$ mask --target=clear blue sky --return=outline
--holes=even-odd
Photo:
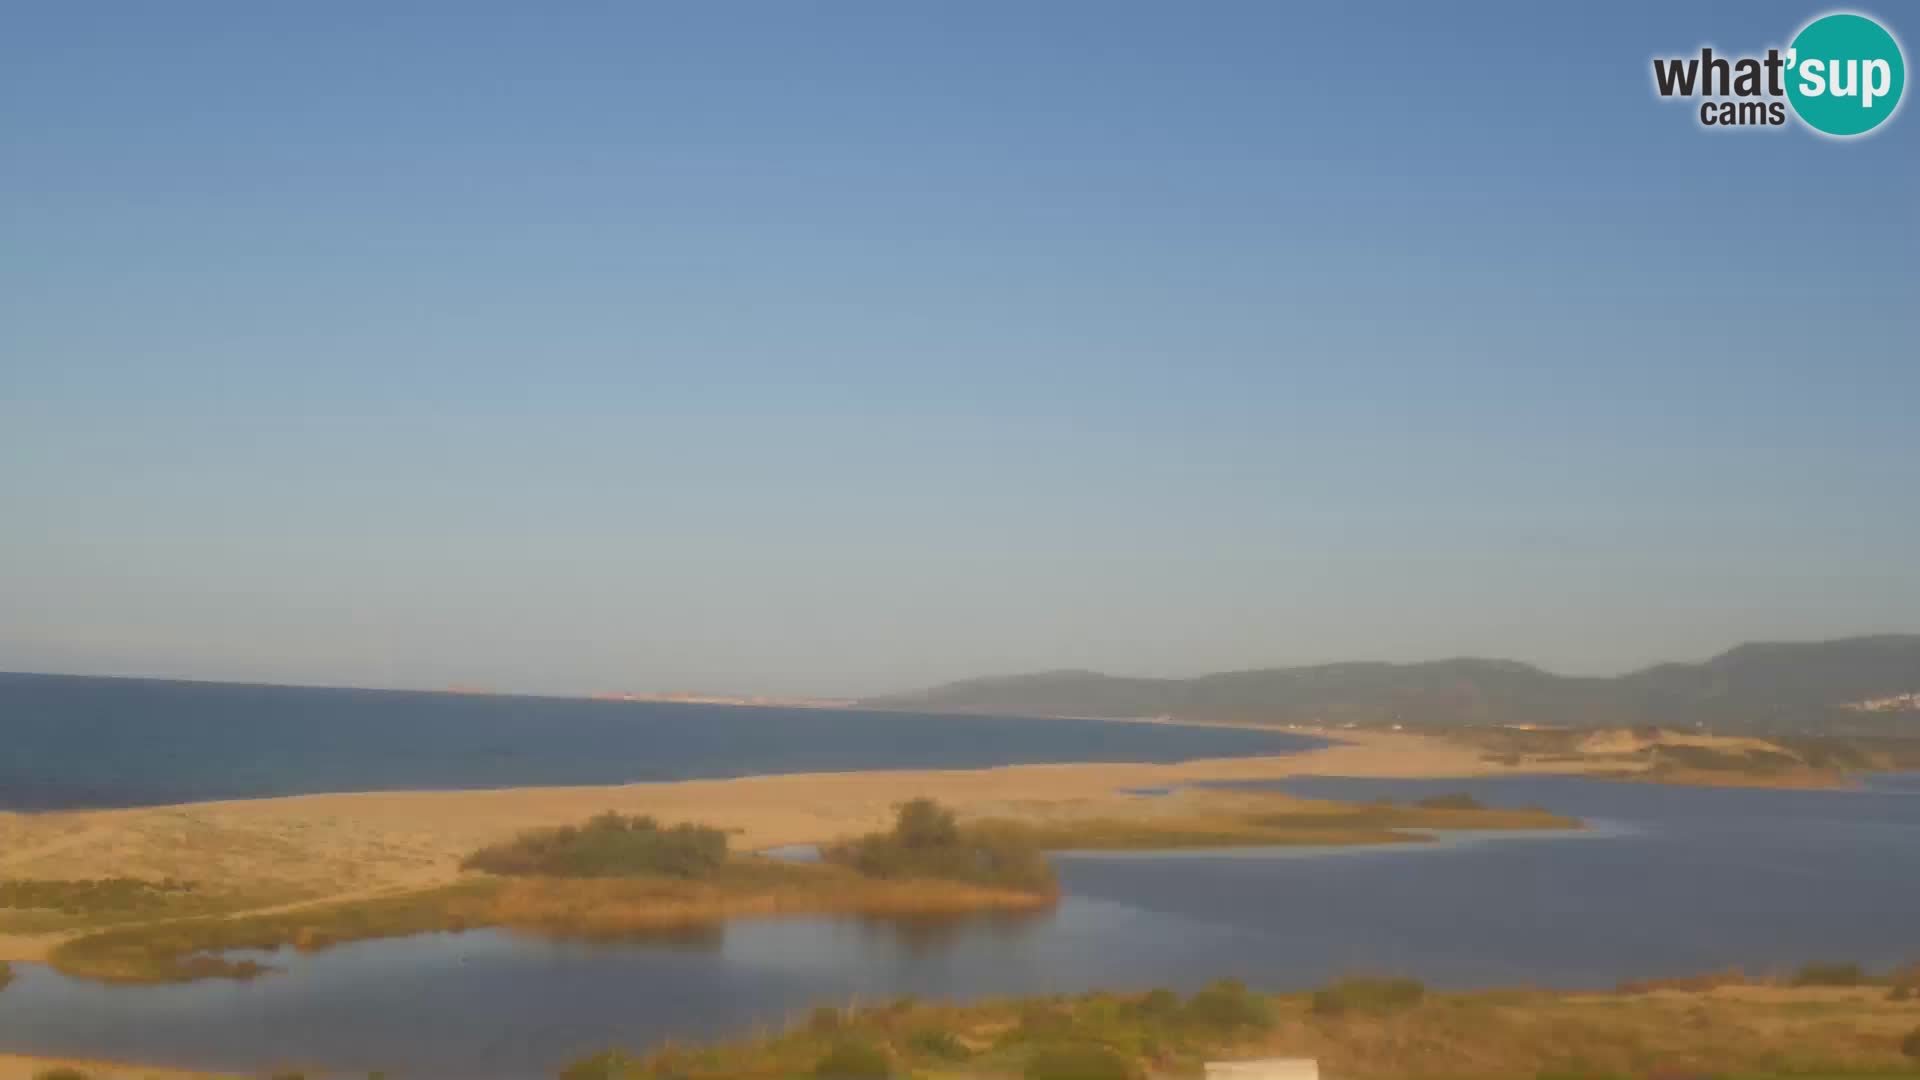
[[[985,673],[1076,665],[1149,675],[1348,658],[1513,657],[1581,673],[1708,655],[1736,642],[1920,627],[1920,113],[1849,144],[1793,130],[1703,132],[1688,105],[1653,98],[1650,56],[1765,50],[1823,8],[1802,4],[1287,5],[1263,3],[153,4],[9,4],[0,14],[0,668],[380,685],[868,692]],[[1883,9],[1913,58],[1920,12]]]

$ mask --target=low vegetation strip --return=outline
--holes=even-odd
[[[734,1080],[741,1077],[1022,1077],[1026,1080],[1139,1080],[1144,1077],[1198,1077],[1206,1060],[1294,1056],[1317,1059],[1323,1074],[1360,1080],[1683,1077],[1802,1078],[1833,1076],[1920,1077],[1920,1013],[1877,992],[1773,986],[1655,994],[1498,991],[1436,994],[1411,979],[1356,978],[1305,994],[1266,995],[1224,980],[1184,998],[1173,991],[1083,994],[959,1005],[903,999],[856,1008],[820,1008],[777,1033],[705,1046],[672,1045],[638,1053],[614,1050],[577,1061],[560,1072],[563,1080]]]
[[[296,896],[284,889],[258,889],[248,892],[203,887],[199,883],[166,878],[151,881],[127,876],[91,879],[8,878],[0,881],[0,932],[33,934],[50,933],[164,919],[209,915],[294,900]]]
[[[338,943],[488,925],[497,881],[479,879],[397,896],[333,904],[322,904],[266,915],[194,918],[110,929],[69,940],[55,947],[48,957],[54,967],[68,974],[104,981],[138,983],[180,981],[211,977],[251,978],[271,969],[251,959],[235,960],[223,954],[236,950],[264,950],[287,946],[311,950]]]
[[[171,905],[196,893],[195,883],[168,879],[152,882],[135,878],[118,877],[113,878],[78,880],[21,879],[0,880],[0,908],[53,910],[72,915],[124,913],[138,915],[164,911]]]
[[[1028,911],[1051,907],[1056,898],[1049,893],[921,879],[874,879],[837,866],[769,863],[734,865],[708,881],[609,879],[590,881],[531,879],[508,881],[496,892],[488,913],[489,925],[567,937],[613,938],[710,925],[732,919],[814,915],[909,916],[955,915],[983,911]]]
[[[1147,817],[1074,819],[1036,823],[1005,821],[989,823],[1011,834],[1025,836],[1030,844],[1045,850],[1155,850],[1247,846],[1327,846],[1429,842],[1428,831],[1578,829],[1582,822],[1540,809],[1498,809],[1483,807],[1466,796],[1444,796],[1410,805],[1379,803],[1361,805],[1287,800],[1284,810],[1262,808],[1258,799],[1211,806],[1203,804],[1190,810]]]

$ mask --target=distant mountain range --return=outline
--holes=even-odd
[[[966,680],[912,693],[863,700],[862,706],[923,711],[1122,717],[1157,716],[1268,723],[1425,727],[1503,724],[1585,727],[1652,726],[1760,733],[1920,734],[1920,634],[1866,636],[1814,643],[1756,643],[1742,645],[1703,663],[1666,663],[1616,677],[1565,677],[1520,662],[1466,658],[1407,664],[1355,662],[1222,673],[1184,679],[1131,678],[1074,670]]]

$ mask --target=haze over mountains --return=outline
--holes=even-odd
[[[1281,723],[1429,727],[1469,724],[1533,724],[1567,726],[1654,726],[1744,732],[1920,733],[1920,633],[1855,637],[1819,643],[1747,643],[1702,663],[1666,663],[1615,677],[1566,677],[1515,661],[1465,658],[1406,664],[1354,662],[1221,673],[1185,679],[1131,678],[1075,670],[973,679],[911,693],[868,699],[861,705],[909,710],[1121,717],[1171,715],[1187,718]]]

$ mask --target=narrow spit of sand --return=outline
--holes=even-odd
[[[668,821],[699,821],[730,829],[736,850],[819,842],[884,827],[897,803],[931,795],[968,816],[1006,816],[1037,820],[1097,816],[1141,816],[1191,809],[1185,798],[1142,798],[1127,791],[1203,781],[1276,779],[1294,776],[1462,777],[1523,771],[1489,763],[1474,748],[1419,735],[1344,731],[1323,734],[1341,741],[1322,748],[1281,756],[1199,760],[1176,764],[1057,764],[969,770],[919,770],[801,774],[608,786],[331,794],[118,810],[0,815],[0,877],[81,878],[120,876],[209,881],[309,903],[431,886],[455,878],[461,856],[521,829],[575,822],[605,810],[651,814]],[[0,960],[42,961],[59,936],[0,933]]]

